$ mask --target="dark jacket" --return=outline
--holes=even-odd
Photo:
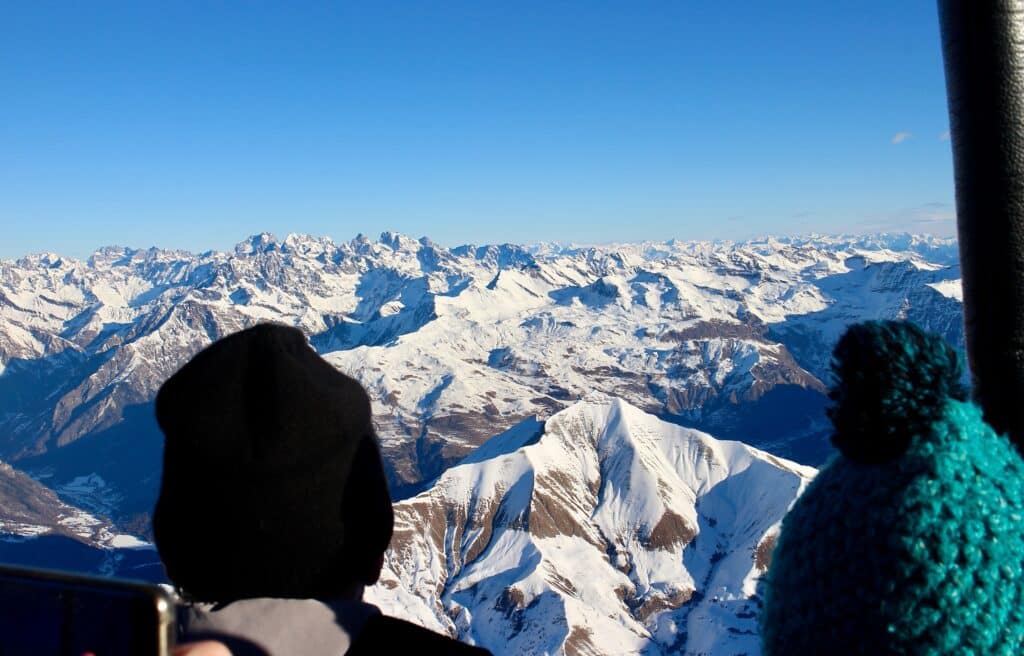
[[[484,656],[490,653],[486,650],[461,643],[408,622],[382,615],[377,607],[360,601],[342,601],[322,602],[317,600],[260,598],[242,600],[220,606],[201,604],[179,606],[179,641],[208,639],[217,640],[227,645],[234,656],[325,656],[408,653],[450,654],[454,656]]]

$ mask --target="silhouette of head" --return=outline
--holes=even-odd
[[[163,385],[156,398],[156,416],[165,437],[162,481],[153,519],[155,541],[170,580],[195,600],[219,602],[258,597],[329,599],[350,596],[353,590],[376,581],[393,529],[393,514],[366,393],[356,381],[338,372],[314,352],[298,329],[274,324],[261,324],[219,340],[195,356]]]

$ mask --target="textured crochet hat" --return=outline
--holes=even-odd
[[[835,429],[833,441],[840,453],[823,468],[785,518],[765,582],[761,632],[765,654],[911,653],[916,654],[1021,653],[1024,642],[1024,577],[1024,463],[1009,442],[984,423],[980,409],[965,400],[958,354],[944,342],[907,322],[870,322],[851,327],[835,348],[833,366],[836,377],[830,413]]]
[[[254,597],[333,597],[346,586],[374,577],[373,564],[387,548],[394,518],[371,420],[369,400],[361,386],[317,356],[298,329],[265,323],[221,339],[198,354],[163,385],[156,399],[156,416],[165,438],[162,482],[153,520],[156,544],[171,581],[198,600],[221,602]]]

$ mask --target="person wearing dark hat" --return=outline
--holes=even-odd
[[[195,356],[163,385],[156,398],[156,417],[165,437],[162,481],[153,519],[155,542],[169,579],[187,603],[179,609],[180,638],[187,640],[214,639],[227,645],[233,654],[305,655],[403,652],[407,649],[445,654],[488,654],[486,650],[466,645],[401,620],[383,616],[377,608],[361,601],[364,587],[377,582],[393,529],[393,514],[366,393],[356,381],[340,373],[315,353],[299,329],[275,324],[261,324],[219,340]]]
[[[1006,437],[998,434],[983,420],[981,409],[966,399],[959,355],[940,338],[906,322],[878,321],[851,326],[835,347],[833,366],[836,378],[830,414],[835,430],[832,440],[839,452],[821,471],[785,517],[764,585],[764,608],[759,622],[765,656],[788,654],[1024,654],[1024,462]]]

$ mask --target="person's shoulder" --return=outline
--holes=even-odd
[[[383,615],[379,615],[370,619],[349,648],[346,656],[360,656],[364,654],[399,653],[413,653],[448,654],[455,656],[489,656],[490,652],[485,649],[465,644],[448,637],[403,620]]]

